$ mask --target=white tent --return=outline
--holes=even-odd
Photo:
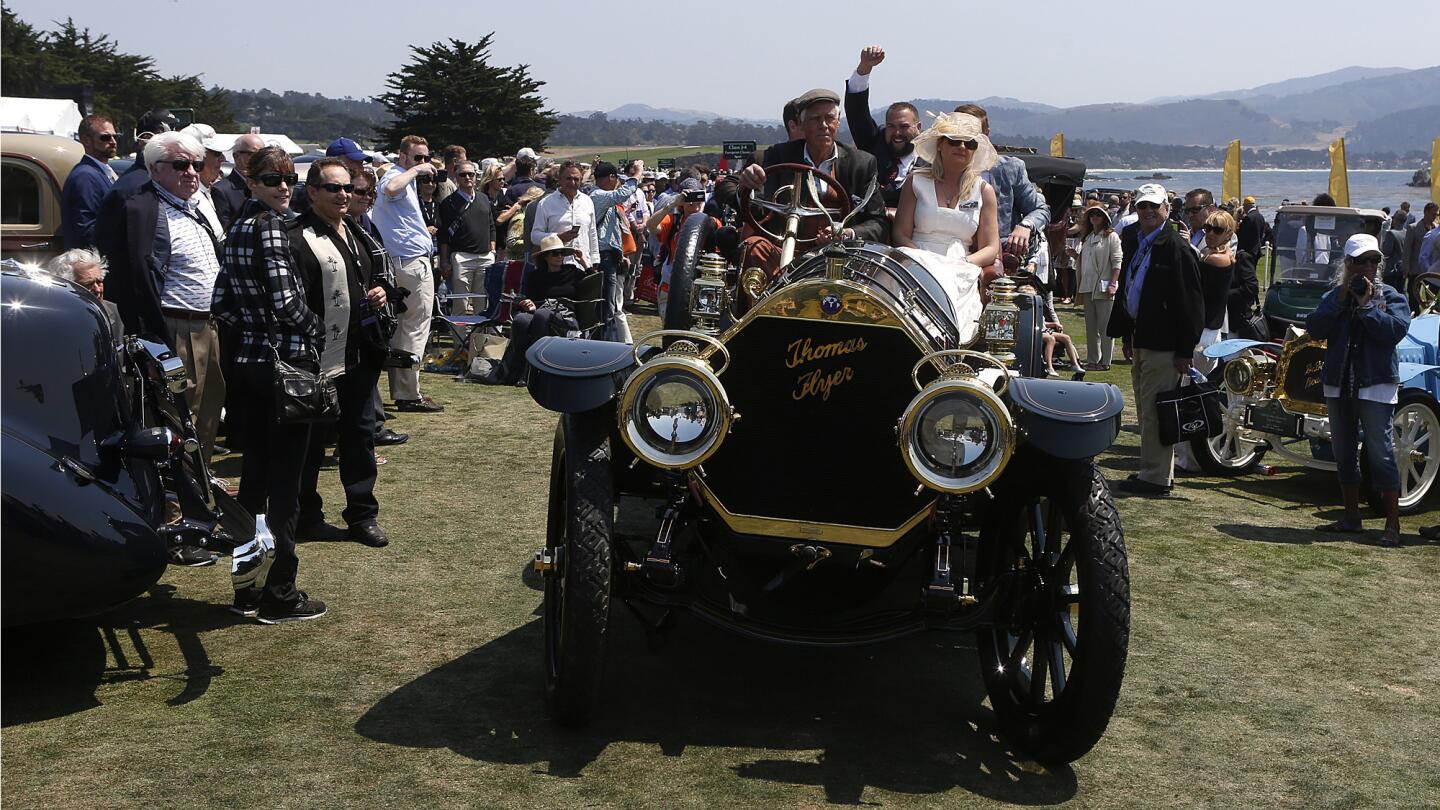
[[[282,134],[273,134],[259,133],[259,137],[268,145],[279,146],[292,156],[302,154],[305,150],[301,149],[291,138]],[[217,133],[215,137],[217,142],[223,144],[231,144],[245,133],[229,134]],[[228,146],[225,151],[229,151]]]
[[[5,130],[53,134],[73,139],[77,137],[79,124],[83,118],[77,105],[73,100],[6,97],[0,97],[0,128]]]

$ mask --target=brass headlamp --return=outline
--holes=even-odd
[[[1013,366],[1017,359],[1013,351],[1016,344],[1016,334],[1020,312],[1015,300],[1017,296],[1015,283],[1012,279],[1002,276],[991,281],[988,288],[990,299],[981,318],[981,329],[988,353],[1007,366]]]
[[[691,283],[690,308],[695,330],[707,334],[713,334],[719,331],[719,317],[729,308],[728,292],[724,276],[729,267],[723,257],[711,251],[701,255],[697,263],[698,276]]]

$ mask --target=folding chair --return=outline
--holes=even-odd
[[[582,336],[592,338],[602,337],[604,325],[604,302],[603,294],[604,272],[593,272],[581,279],[576,286],[574,299],[557,299],[564,302],[574,314]]]

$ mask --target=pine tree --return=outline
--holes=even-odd
[[[545,83],[529,77],[529,66],[497,67],[488,63],[493,33],[472,44],[453,39],[428,46],[412,46],[413,60],[387,78],[387,92],[376,97],[394,117],[393,123],[379,129],[380,139],[395,148],[405,134],[423,135],[431,145],[432,153],[449,144],[462,144],[473,157],[513,154],[523,146],[542,147],[557,122],[554,112],[544,108],[544,100],[536,91]]]

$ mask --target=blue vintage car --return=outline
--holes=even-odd
[[[1305,466],[1332,471],[1336,468],[1330,444],[1330,432],[1319,375],[1326,343],[1292,327],[1283,344],[1238,339],[1223,341],[1204,350],[1207,357],[1222,360],[1227,404],[1224,432],[1212,439],[1191,442],[1197,459],[1206,470],[1218,474],[1238,474],[1252,471],[1268,451]],[[1397,460],[1401,479],[1400,506],[1402,514],[1420,511],[1440,469],[1440,372],[1440,314],[1423,314],[1413,318],[1407,335],[1398,346],[1402,386],[1393,424]]]

